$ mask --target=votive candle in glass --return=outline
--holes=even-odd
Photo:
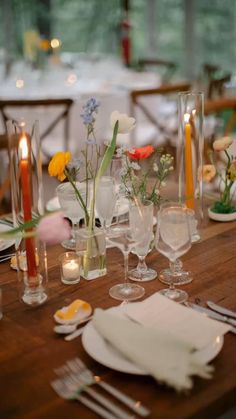
[[[77,253],[73,252],[65,252],[59,257],[60,265],[61,277],[61,281],[65,284],[75,284],[79,282],[80,280],[80,257],[75,254]]]

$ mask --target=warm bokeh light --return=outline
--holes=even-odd
[[[24,80],[22,79],[17,79],[16,82],[16,87],[19,88],[19,89],[24,87]]]
[[[76,84],[77,78],[76,74],[72,73],[68,75],[66,82],[67,85],[73,85],[75,82]]]
[[[55,38],[54,37],[51,41],[51,46],[53,49],[58,48],[61,46],[61,41],[59,39]]]

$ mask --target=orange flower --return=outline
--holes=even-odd
[[[154,147],[150,145],[147,146],[139,148],[135,147],[133,148],[132,152],[128,152],[128,156],[132,159],[136,160],[148,158],[154,151]]]
[[[46,39],[40,39],[39,44],[39,49],[40,49],[46,52],[49,50],[50,46],[50,42]]]

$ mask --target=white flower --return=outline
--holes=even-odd
[[[232,144],[233,140],[231,137],[230,137],[224,136],[226,137],[223,137],[214,141],[213,144],[213,149],[216,151],[221,151],[225,150]]]
[[[135,126],[135,119],[126,115],[126,114],[119,113],[118,111],[113,111],[111,115],[110,120],[112,128],[114,128],[116,121],[118,121],[119,122],[118,133],[123,134],[130,132]]]
[[[134,170],[140,170],[141,168],[139,164],[135,162],[131,162],[130,167]]]
[[[157,163],[154,162],[153,165],[153,170],[156,172],[158,172],[158,168],[159,170]]]

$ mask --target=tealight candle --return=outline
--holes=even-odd
[[[61,281],[66,284],[74,284],[79,282],[80,280],[80,258],[73,252],[67,252],[63,254],[59,257],[60,262],[61,276]]]

